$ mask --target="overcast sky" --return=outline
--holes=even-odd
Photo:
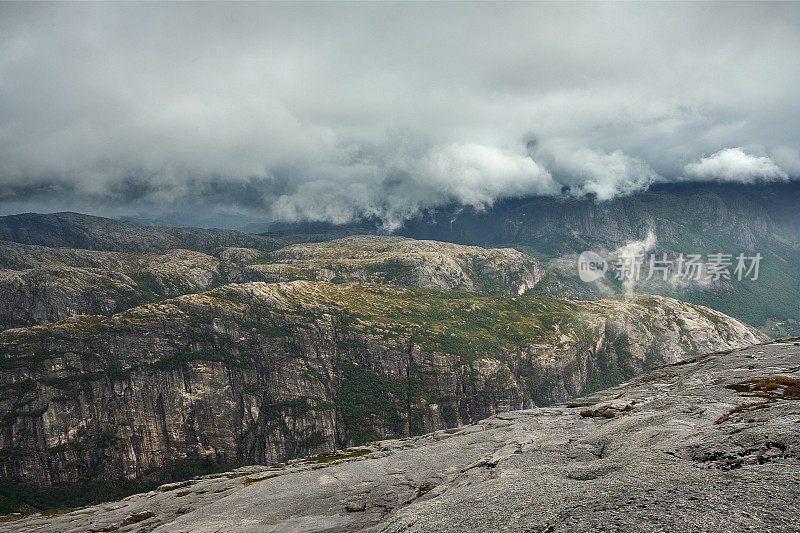
[[[168,216],[201,224],[229,220],[305,219],[344,222],[376,214],[392,227],[422,209],[453,202],[482,207],[499,199],[534,194],[595,194],[600,200],[638,191],[657,181],[692,180],[764,181],[800,178],[800,3],[714,3],[396,4],[176,4],[0,3],[0,212],[74,210],[109,216]]]

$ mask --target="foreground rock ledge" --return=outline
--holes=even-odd
[[[56,531],[261,532],[306,531],[608,531],[798,531],[800,527],[800,344],[797,339],[704,356],[692,361],[662,367],[632,381],[561,406],[505,413],[470,425],[412,438],[379,442],[370,446],[328,453],[272,467],[254,467],[165,486],[115,502],[67,512],[55,512],[0,524],[0,531]]]

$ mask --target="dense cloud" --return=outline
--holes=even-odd
[[[746,153],[740,148],[728,148],[702,158],[697,162],[686,165],[685,172],[689,177],[702,180],[711,179],[744,183],[751,183],[761,180],[767,181],[774,180],[788,180],[788,174],[783,170],[769,157],[757,156]]]
[[[565,181],[572,187],[571,193],[581,195],[589,193],[596,195],[599,200],[607,200],[622,194],[629,194],[645,190],[653,183],[662,179],[648,164],[637,158],[627,155],[618,149],[612,153],[602,153],[589,149],[581,149],[564,158],[562,164],[564,169]]]
[[[423,209],[453,202],[482,208],[500,199],[531,194],[595,194],[600,200],[645,189],[653,182],[684,179],[748,181],[800,176],[798,129],[800,122],[800,4],[615,4],[112,4],[30,4],[0,3],[0,213],[70,209],[109,215],[150,215],[198,223],[232,224],[244,220],[305,219],[345,222],[360,217],[379,217],[392,227]]]

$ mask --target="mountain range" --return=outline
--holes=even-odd
[[[234,230],[161,227],[71,213],[0,216],[0,415],[0,512],[23,512],[97,502],[193,477],[248,465],[273,465],[384,440],[447,430],[514,410],[539,408],[614,386],[664,364],[678,364],[703,354],[742,348],[791,332],[797,325],[798,215],[795,183],[755,187],[671,186],[616,200],[530,198],[504,202],[483,211],[444,209],[413,219],[393,235],[383,233],[377,220],[347,227],[285,224],[259,236]],[[646,281],[631,284],[609,278],[586,283],[577,276],[577,255],[588,249],[609,257],[621,249],[644,253],[762,253],[759,280],[680,284]]]

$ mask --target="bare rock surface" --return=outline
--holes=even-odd
[[[793,340],[702,356],[676,365],[660,367],[639,378],[563,405],[504,413],[468,425],[405,439],[380,441],[366,446],[299,459],[271,467],[252,467],[166,486],[116,502],[70,511],[52,512],[0,524],[0,531],[84,532],[89,531],[226,532],[332,532],[361,531],[389,532],[534,531],[757,531],[791,532],[800,530],[800,346]]]
[[[53,322],[81,314],[113,314],[135,306],[185,294],[207,290],[228,283],[251,281],[271,282],[300,280],[346,282],[371,282],[439,289],[454,289],[513,295],[527,291],[540,280],[544,272],[536,260],[513,249],[490,249],[387,236],[359,236],[318,244],[294,245],[272,253],[257,249],[233,246],[219,247],[204,252],[183,248],[138,252],[111,251],[32,245],[0,240],[0,291],[4,296],[4,305],[0,307],[0,330]],[[189,247],[193,243],[174,240],[175,246]]]
[[[285,247],[270,254],[271,263],[249,266],[250,279],[272,282],[298,280],[386,283],[437,289],[453,289],[511,295],[521,294],[534,287],[545,273],[537,260],[512,248],[497,248],[489,249],[428,240],[417,240],[399,237],[360,235],[318,243],[304,243]]]

